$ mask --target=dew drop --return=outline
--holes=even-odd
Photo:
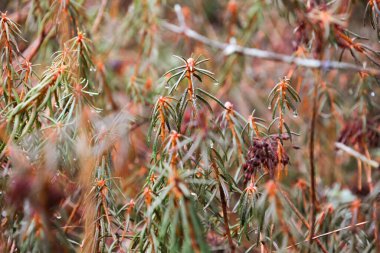
[[[96,68],[95,67],[91,67],[90,70],[90,72],[96,72]]]
[[[169,89],[170,88],[169,84],[166,84],[165,87],[165,89]]]
[[[55,219],[59,219],[58,220],[62,218],[61,214],[60,213],[56,213],[55,217],[57,218]]]
[[[273,108],[270,106],[268,106],[268,109],[271,110]]]
[[[77,158],[73,158],[74,163],[76,160],[77,162]]]
[[[294,111],[296,112],[293,112],[293,117],[296,118],[298,117],[298,112]]]
[[[373,98],[375,96],[375,92],[372,91],[370,94]]]

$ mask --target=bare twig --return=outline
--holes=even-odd
[[[369,159],[364,155],[360,153],[348,146],[340,142],[336,142],[335,145],[337,148],[342,150],[352,156],[360,160],[365,163],[366,163],[372,167],[377,168],[377,169],[380,168],[380,166],[379,162]]]
[[[351,228],[356,227],[367,224],[368,223],[370,222],[368,221],[363,221],[365,222],[361,222],[354,225],[351,225],[338,229],[328,232],[318,235],[313,237],[313,239],[315,239],[329,235],[335,233]]]
[[[310,229],[310,226],[306,219],[303,216],[295,206],[289,198],[286,193],[286,192],[279,188],[279,191],[287,203],[297,216],[306,227],[308,229]],[[324,253],[328,253],[327,249],[326,249],[318,238],[315,238],[317,244]],[[308,239],[304,240],[307,241],[307,240]]]
[[[310,246],[312,245],[313,241],[315,225],[316,213],[316,202],[315,179],[315,167],[314,154],[315,140],[316,122],[318,102],[318,87],[320,79],[320,74],[318,71],[317,75],[318,75],[317,81],[314,86],[313,97],[313,101],[312,114],[310,135],[309,150],[310,175],[310,180],[311,188],[310,186],[311,202],[310,229],[309,236],[310,242]]]
[[[104,10],[105,10],[107,4],[107,0],[102,0],[101,5],[95,20],[92,28],[92,33],[95,33],[97,31],[100,24],[102,20],[104,14]]]
[[[345,227],[334,230],[321,234],[318,235],[313,237],[312,239],[314,240],[332,234],[348,229],[355,227],[361,226],[366,224],[370,222],[368,221],[363,221],[365,222],[361,222],[354,225],[350,225]],[[306,240],[299,242],[293,245],[288,246],[286,249],[287,249],[291,248],[308,241],[307,238]]]
[[[223,216],[224,220],[225,230],[226,235],[228,239],[229,244],[231,253],[234,253],[235,251],[235,246],[232,239],[230,230],[229,225],[227,209],[227,206],[226,197],[223,190],[222,186],[220,182],[219,173],[218,169],[215,163],[211,163],[213,164],[211,165],[214,170],[216,179],[218,183],[220,196],[221,200]]]
[[[29,3],[22,8],[15,12],[10,14],[9,17],[12,21],[19,24],[19,23],[23,23],[27,18],[28,14],[31,4],[32,3]]]
[[[379,14],[380,14],[380,11],[378,5],[377,6],[377,1],[372,1],[374,5],[376,13]]]
[[[52,28],[50,25],[49,27],[45,27],[35,40],[22,52],[22,56],[26,61],[30,62],[37,53],[40,48],[42,44],[49,36],[49,34],[52,29]]]
[[[183,16],[181,11],[176,11],[180,25],[175,25],[168,22],[163,22],[162,26],[169,31],[180,34],[214,48],[223,50],[224,54],[229,55],[235,53],[237,53],[252,57],[292,64],[302,67],[316,69],[321,69],[328,70],[332,69],[345,70],[350,70],[368,73],[374,75],[380,75],[380,70],[363,66],[361,66],[345,62],[333,61],[323,61],[311,58],[303,58],[262,50],[261,49],[244,47],[233,43],[226,43],[210,39],[187,27],[183,20]],[[180,7],[176,6],[176,10]]]
[[[107,78],[105,72],[104,65],[101,63],[98,64],[98,65],[101,81],[102,79],[102,82],[106,97],[107,97],[112,109],[112,110],[116,111],[115,110],[119,109],[119,107],[115,101],[112,95],[112,90],[108,83]]]

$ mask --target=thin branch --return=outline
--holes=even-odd
[[[181,6],[178,4],[176,4],[174,8],[174,9],[176,13],[177,17],[180,27],[184,27],[186,26],[185,21],[185,19],[183,15]]]
[[[279,187],[279,191],[287,203],[294,212],[296,215],[306,227],[308,229],[310,229],[310,226],[306,219],[303,216],[292,202],[287,195],[287,193]],[[315,239],[317,244],[324,253],[328,253],[327,249],[326,249],[318,238]],[[304,240],[307,241],[307,240],[308,239]]]
[[[50,37],[49,34],[50,32],[53,28],[49,26],[50,27],[45,27],[35,40],[22,52],[22,56],[26,61],[30,62],[34,57],[37,53],[41,46],[44,41]]]
[[[318,235],[313,237],[312,239],[314,240],[332,234],[348,229],[355,227],[361,226],[366,224],[370,222],[368,221],[363,221],[365,222],[356,223],[358,224],[351,225],[341,228],[334,230],[321,234]],[[306,240],[299,242],[293,245],[288,246],[286,249],[287,249],[291,248],[308,241],[307,238]]]
[[[310,135],[309,150],[310,175],[310,185],[311,183],[310,192],[311,198],[310,221],[310,225],[309,234],[310,246],[312,245],[313,241],[315,227],[316,211],[316,201],[315,178],[315,173],[316,175],[315,169],[314,152],[315,142],[316,122],[318,102],[318,87],[320,79],[320,73],[317,73],[318,77],[317,81],[314,86],[313,97],[313,101],[312,114]]]
[[[95,33],[97,31],[100,24],[102,20],[104,14],[104,10],[105,10],[107,4],[107,0],[102,0],[101,5],[95,20],[92,28],[92,33]]]
[[[180,26],[167,22],[163,22],[162,26],[169,31],[180,34],[214,48],[222,50],[226,56],[227,55],[237,53],[256,58],[282,62],[296,65],[302,67],[316,69],[330,70],[332,69],[363,72],[373,75],[380,75],[380,70],[373,68],[369,68],[345,62],[333,61],[322,61],[311,58],[303,58],[262,50],[261,49],[244,47],[233,43],[225,43],[215,40],[210,39],[189,28],[184,23]],[[178,15],[179,11],[177,11],[178,20],[182,20],[181,15]]]
[[[338,229],[328,232],[318,235],[313,237],[313,239],[315,239],[329,235],[335,233],[351,228],[356,227],[367,224],[368,223],[370,222],[368,221],[363,221],[365,222],[356,223],[358,224],[351,225]]]
[[[115,111],[119,109],[119,107],[115,101],[113,96],[112,95],[112,90],[107,80],[107,78],[105,72],[104,66],[103,64],[99,64],[98,68],[99,68],[100,77],[102,81],[102,82],[106,97],[107,97],[112,109],[113,110]]]
[[[29,3],[17,11],[10,14],[8,17],[10,19],[14,22],[18,24],[23,23],[27,18],[28,14],[31,4],[32,3]]]
[[[364,155],[360,153],[348,146],[340,142],[336,142],[335,145],[337,148],[342,150],[352,156],[358,159],[374,168],[379,169],[380,167],[380,166],[379,162],[369,159]]]
[[[375,0],[376,1],[372,1],[374,5],[376,13],[379,14],[380,14],[380,12],[379,8],[377,4],[377,1]]]
[[[227,207],[226,197],[225,195],[220,181],[219,172],[217,167],[215,163],[213,161],[212,165],[211,165],[214,170],[215,175],[217,183],[218,183],[220,196],[222,206],[223,218],[224,218],[225,232],[228,239],[229,244],[230,248],[230,252],[233,253],[235,252],[235,246],[232,239],[230,230],[229,225]]]

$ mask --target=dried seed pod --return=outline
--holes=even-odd
[[[357,145],[362,148],[363,143],[367,143],[368,147],[373,148],[380,146],[380,134],[378,130],[380,127],[380,120],[371,120],[367,119],[366,123],[364,124],[363,120],[357,118],[347,122],[343,128],[337,141],[349,146],[353,146]]]
[[[278,169],[278,165],[282,165],[284,167],[289,164],[289,158],[284,149],[279,150],[278,145],[278,136],[271,136],[264,139],[254,138],[252,146],[249,149],[247,155],[245,164],[243,164],[244,178],[244,183],[247,183],[250,179],[258,170],[263,169],[269,173],[271,177],[274,177],[275,173]]]

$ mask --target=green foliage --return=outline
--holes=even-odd
[[[379,172],[373,167],[378,167],[380,135],[379,129],[378,78],[379,52],[375,51],[377,40],[358,35],[362,26],[355,14],[361,12],[372,25],[365,31],[378,37],[378,1],[338,1],[213,1],[209,2],[185,1],[182,7],[172,1],[145,0],[141,1],[52,1],[48,0],[8,1],[1,2],[0,35],[1,88],[0,93],[0,252],[327,252],[375,252],[379,251],[378,220]],[[340,148],[355,158],[351,161],[334,148]],[[289,55],[272,52],[276,51],[293,53]]]

